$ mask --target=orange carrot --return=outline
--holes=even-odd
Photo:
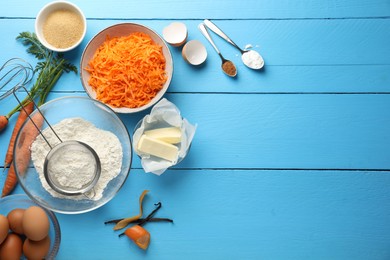
[[[16,172],[14,166],[15,165],[17,166],[17,170],[20,175],[23,175],[28,168],[31,156],[30,146],[34,141],[37,136],[38,136],[39,132],[30,119],[26,124],[20,137],[18,144],[15,149],[15,163],[16,164],[12,163],[8,171],[6,180],[4,184],[2,193],[2,197],[6,196],[12,192],[15,187],[17,183]],[[42,127],[43,123],[43,118],[40,113],[36,113],[32,119],[35,124],[40,128]]]
[[[15,187],[17,183],[17,178],[13,164],[12,163],[10,168],[9,168],[6,180],[5,180],[2,192],[2,197],[4,197],[11,193]]]
[[[32,144],[35,140],[39,133],[39,132],[36,126],[40,129],[42,126],[44,121],[43,117],[40,113],[36,113],[32,116],[32,120],[37,125],[35,126],[30,119],[24,127],[19,140],[15,148],[15,156],[14,156],[17,169],[16,169],[20,175],[23,175],[28,168],[31,156],[31,152],[30,148]]]
[[[8,118],[6,116],[2,115],[1,117],[0,115],[0,132],[5,129],[8,124]]]
[[[109,38],[101,45],[85,69],[90,75],[89,84],[96,93],[97,99],[114,107],[121,107],[136,108],[147,104],[160,91],[167,80],[167,76],[165,71],[166,61],[162,51],[162,46],[157,44],[145,33],[136,32],[128,36]]]
[[[16,137],[22,125],[28,117],[28,115],[32,112],[34,108],[34,102],[30,102],[24,106],[24,110],[22,107],[21,109],[14,128],[11,137],[6,155],[4,164],[6,168],[7,167],[11,164],[13,157],[13,151]]]

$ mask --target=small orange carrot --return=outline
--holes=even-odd
[[[6,168],[7,167],[11,164],[13,157],[13,151],[16,137],[22,125],[28,117],[29,114],[31,114],[34,108],[34,104],[33,102],[29,102],[24,106],[24,110],[22,107],[21,109],[14,128],[11,137],[6,155],[4,164]]]
[[[29,165],[31,154],[30,147],[39,133],[38,129],[35,127],[41,128],[44,120],[42,115],[40,113],[36,113],[32,118],[32,119],[36,126],[29,120],[26,124],[19,141],[15,149],[15,163],[16,164],[12,163],[8,171],[6,180],[4,184],[2,193],[2,197],[6,196],[12,192],[15,187],[17,183],[17,179],[16,172],[14,166],[15,165],[17,166],[17,170],[20,175],[23,175],[27,169]]]
[[[2,191],[2,197],[4,197],[11,193],[15,187],[17,183],[17,178],[14,167],[14,163],[13,165],[12,163],[8,171],[7,177],[4,183],[4,185]]]
[[[8,124],[8,118],[6,116],[2,115],[1,117],[0,115],[0,132],[4,130]]]
[[[28,121],[23,129],[23,131],[20,136],[20,138],[15,148],[15,162],[17,166],[17,170],[20,175],[23,175],[28,168],[31,156],[31,152],[30,148],[32,144],[35,140],[39,133],[38,128],[37,130],[36,125],[39,129],[42,127],[44,121],[43,116],[39,113],[35,113],[32,119],[36,126],[29,120]]]

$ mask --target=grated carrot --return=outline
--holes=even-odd
[[[110,38],[109,36],[105,41],[98,49],[85,70],[90,73],[89,84],[96,93],[96,98],[101,101],[114,107],[122,107],[135,108],[140,107],[150,102],[162,88],[167,79],[167,76],[165,71],[166,61],[162,51],[162,47],[154,42],[148,34],[137,32],[127,36]]]

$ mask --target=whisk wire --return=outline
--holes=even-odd
[[[0,91],[6,90],[3,94],[0,94],[0,100],[1,100],[8,96],[19,89],[19,88],[28,84],[32,80],[34,73],[33,67],[29,63],[22,59],[18,58],[11,58],[3,64],[0,68]],[[7,88],[5,87],[11,85],[11,87]]]

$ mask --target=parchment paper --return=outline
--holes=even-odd
[[[141,163],[144,170],[155,174],[160,175],[166,171],[170,167],[177,164],[184,159],[187,154],[196,131],[197,125],[193,125],[181,116],[179,109],[172,103],[163,97],[152,109],[151,113],[143,118],[137,126],[133,136],[133,144],[135,152],[141,157]],[[171,162],[157,157],[144,154],[137,149],[138,142],[145,130],[146,131],[152,129],[167,127],[180,127],[182,134],[182,141],[177,145],[179,149],[179,155],[177,161]]]

